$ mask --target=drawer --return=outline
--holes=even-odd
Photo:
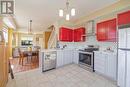
[[[94,61],[95,65],[105,65],[105,60],[103,61],[97,60],[99,61]]]

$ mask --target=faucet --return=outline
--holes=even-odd
[[[67,46],[68,45],[63,45],[63,48],[66,48]]]

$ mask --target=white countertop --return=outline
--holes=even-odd
[[[96,52],[107,54],[115,54],[116,56],[117,52],[113,51],[109,51],[105,50],[107,51],[100,50],[98,51],[93,51]]]
[[[47,52],[58,51],[62,51],[71,50],[75,50],[73,49],[43,49],[39,52]]]

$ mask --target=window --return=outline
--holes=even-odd
[[[33,37],[31,36],[22,36],[21,39],[21,45],[24,46],[32,46],[33,44]]]

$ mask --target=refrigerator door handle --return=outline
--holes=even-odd
[[[118,48],[121,50],[126,51],[130,51],[130,49],[122,48]]]

